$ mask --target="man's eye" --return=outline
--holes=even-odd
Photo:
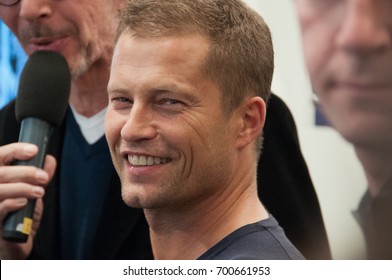
[[[123,97],[116,97],[118,98],[114,98],[113,97],[112,102],[118,102],[122,103],[131,102],[130,99]]]
[[[181,101],[177,99],[165,98],[163,100],[162,98],[159,102],[160,105],[182,105],[185,104]]]
[[[171,105],[180,104],[182,103],[178,100],[172,99],[164,99],[162,103],[166,105]]]
[[[131,99],[124,97],[114,97],[110,99],[110,106],[114,109],[120,110],[132,108],[133,104],[133,102]]]
[[[158,108],[160,108],[166,112],[175,113],[181,112],[186,106],[184,102],[180,100],[177,99],[166,98],[159,100],[159,102],[157,104]]]

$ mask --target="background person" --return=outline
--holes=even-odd
[[[392,5],[391,1],[355,0],[331,1],[295,0],[302,30],[302,36],[305,58],[313,88],[319,99],[322,108],[333,127],[353,146],[367,178],[368,188],[361,201],[355,215],[364,233],[367,245],[368,259],[392,259],[392,169],[390,168],[392,160],[392,88],[391,78],[392,58]]]
[[[67,59],[72,75],[70,99],[70,107],[61,126],[55,130],[49,151],[57,160],[57,169],[53,176],[54,160],[48,161],[44,173],[34,167],[8,165],[12,160],[31,157],[37,150],[21,143],[16,143],[19,132],[19,125],[15,119],[14,102],[5,107],[0,114],[0,134],[1,144],[11,143],[0,148],[0,216],[2,221],[7,213],[23,206],[27,203],[27,198],[43,198],[45,208],[42,216],[36,215],[36,224],[27,244],[15,244],[0,240],[2,258],[61,259],[140,259],[151,258],[151,251],[147,227],[142,211],[126,207],[121,200],[119,182],[111,162],[104,133],[103,125],[107,102],[107,94],[106,89],[116,27],[115,18],[123,2],[119,0],[110,1],[102,0],[61,1],[31,0],[14,1],[0,0],[0,17],[17,37],[28,55],[37,50],[47,50],[59,52]],[[42,214],[42,204],[38,203],[36,214]],[[41,186],[50,182],[49,186],[44,190]]]

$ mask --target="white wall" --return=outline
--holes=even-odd
[[[333,129],[326,127],[315,127],[314,122],[314,111],[311,90],[303,61],[299,29],[294,7],[292,0],[245,0],[248,4],[260,13],[264,18],[271,30],[273,38],[275,51],[275,70],[272,90],[285,101],[293,113],[298,129],[302,149],[310,171],[320,202],[334,259],[351,259],[364,258],[364,243],[362,234],[357,223],[353,218],[352,211],[356,209],[359,201],[366,187],[366,182],[362,170],[350,145],[337,134]]]

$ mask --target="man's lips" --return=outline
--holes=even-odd
[[[147,153],[138,153],[127,151],[123,151],[122,153],[121,151],[121,156],[133,167],[144,167],[160,165],[168,163],[172,161],[172,158],[161,155],[155,155]]]
[[[355,80],[347,79],[348,80],[342,79],[335,79],[337,80],[332,80],[328,82],[328,87],[334,88],[338,88],[353,91],[358,91],[358,93],[363,92],[368,92],[381,90],[386,89],[391,89],[392,87],[392,82],[378,79]]]
[[[33,52],[39,50],[44,50],[60,52],[60,51],[65,43],[66,39],[66,37],[60,37],[58,38],[34,38],[29,40],[28,43],[30,51]]]
[[[139,176],[146,176],[150,177],[153,174],[157,174],[156,172],[171,162],[172,162],[172,158],[167,157],[163,156],[155,156],[147,154],[123,153],[121,154],[125,164],[124,169],[125,174],[128,174],[132,176],[137,176],[139,179]]]
[[[38,45],[42,45],[49,44],[55,41],[57,39],[55,38],[33,38],[35,39],[30,39],[29,42],[31,44]]]
[[[151,156],[139,155],[128,155],[127,157],[129,164],[131,164],[133,166],[150,166],[164,164],[170,162],[171,160],[170,158],[162,157]]]
[[[387,89],[391,89],[392,85],[383,83],[342,83],[338,85],[339,88],[355,93],[359,94],[372,93],[379,91],[381,91]]]

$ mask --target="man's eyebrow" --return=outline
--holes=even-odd
[[[119,86],[114,86],[108,85],[107,88],[107,92],[110,93],[117,93],[128,94],[129,92],[129,90],[127,88]]]

